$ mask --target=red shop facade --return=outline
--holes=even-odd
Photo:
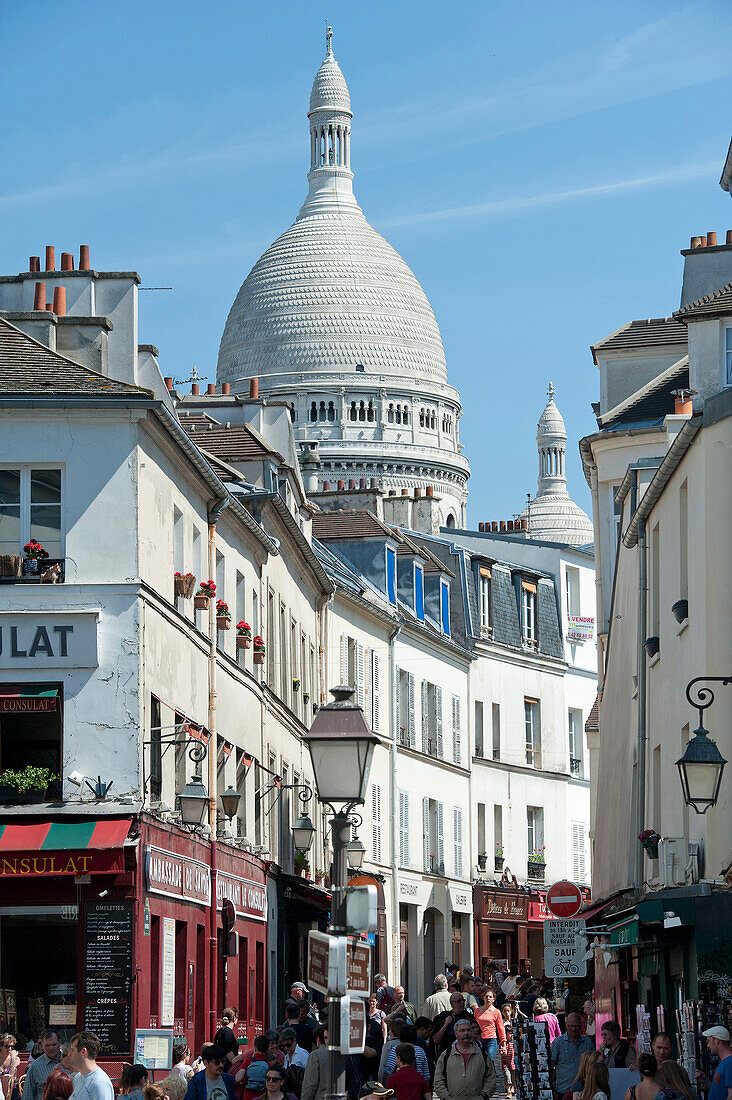
[[[501,961],[518,966],[521,973],[529,972],[539,976],[543,971],[543,921],[551,916],[546,907],[546,891],[533,888],[489,887],[478,884],[474,888],[473,899],[476,942],[475,951],[481,975],[485,975],[488,962]]]
[[[142,814],[130,817],[13,817],[0,823],[0,1027],[22,1037],[35,1038],[44,1027],[54,1026],[66,1041],[81,1027],[97,1032],[104,1046],[100,1061],[116,1079],[123,1063],[131,1061],[135,1028],[166,1027],[196,1052],[210,1037],[212,1017],[218,1022],[225,1005],[239,1007],[239,1035],[249,1043],[266,1022],[267,890],[265,867],[259,859],[225,843],[211,844],[189,832]],[[236,955],[223,956],[222,905],[225,899],[233,903]]]

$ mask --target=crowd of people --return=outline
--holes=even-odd
[[[553,982],[519,977],[516,967],[506,972],[492,963],[483,981],[468,967],[436,976],[433,990],[418,1011],[402,986],[389,987],[385,975],[376,975],[374,992],[368,1002],[366,1042],[362,1055],[334,1056],[335,1073],[343,1080],[349,1100],[489,1100],[496,1093],[516,1097],[518,1065],[513,1034],[518,1020],[544,1021],[547,1025],[555,1082],[555,1100],[610,1100],[610,1070],[637,1069],[639,1080],[628,1088],[623,1100],[700,1100],[683,1068],[672,1058],[673,1040],[662,1031],[655,1036],[651,1052],[638,1054],[613,1020],[602,1023],[599,1047],[596,1041],[594,1006],[586,1001],[582,1013],[564,1013],[564,1003],[554,996]],[[236,1033],[237,1009],[227,1008],[212,1043],[206,1043],[193,1063],[187,1045],[174,1046],[172,1070],[160,1081],[152,1082],[144,1065],[124,1065],[117,1087],[97,1062],[101,1047],[96,1035],[84,1030],[63,1046],[53,1028],[43,1032],[22,1075],[14,1035],[0,1035],[0,1100],[112,1100],[116,1094],[130,1100],[323,1100],[331,1090],[327,1006],[315,1007],[303,982],[293,982],[279,1026],[255,1037],[252,1047],[242,1051]],[[720,1061],[710,1081],[696,1074],[708,1100],[732,1100],[732,1048],[728,1029],[717,1025],[704,1032],[708,1049]]]

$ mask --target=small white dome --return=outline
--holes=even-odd
[[[548,400],[545,408],[538,422],[537,429],[537,440],[543,435],[563,436],[566,440],[566,427],[562,416],[554,402],[554,391],[553,385],[550,381],[548,392]]]
[[[326,108],[351,113],[350,94],[343,74],[332,52],[327,54],[316,75],[311,90],[309,107],[310,113],[320,108]]]

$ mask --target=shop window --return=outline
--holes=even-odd
[[[56,800],[61,797],[63,701],[60,684],[11,684],[0,685],[0,699],[2,703],[0,714],[0,770],[22,771],[27,766],[45,767],[58,778],[49,785],[46,795],[47,799]]]
[[[161,917],[153,915],[151,918],[150,935],[150,1016],[155,1018],[157,1022],[154,1026],[158,1026],[160,1009],[161,935]]]
[[[160,801],[162,789],[162,736],[161,707],[159,699],[151,694],[150,717],[150,773],[149,796],[151,802]]]
[[[37,540],[47,552],[51,561],[63,558],[63,545],[61,515],[62,497],[62,483],[61,468],[20,467],[0,469],[0,554],[20,554],[23,546],[32,538]]]
[[[174,1017],[179,1020],[185,1020],[187,988],[183,977],[186,973],[187,967],[187,933],[188,925],[186,921],[177,920],[175,924],[175,981],[174,1004]]]
[[[8,908],[0,909],[0,985],[9,1004],[8,1014],[4,1015],[3,1031],[9,1027],[14,1035],[37,1036],[47,1025],[51,1005],[77,1002],[79,935],[79,905],[70,901],[77,896],[72,877],[70,889],[62,895],[69,899],[68,904],[48,904],[48,887],[53,880],[34,879],[17,882],[20,889],[13,906],[13,887],[7,879],[4,884],[3,903]],[[37,892],[37,900],[47,904],[29,903],[31,883],[46,884],[45,890]],[[58,1028],[61,1041],[69,1041],[76,1030],[75,1026]]]

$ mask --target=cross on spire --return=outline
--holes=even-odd
[[[332,29],[326,22],[326,55],[328,56],[332,55],[332,38],[333,34]]]
[[[555,392],[552,381],[550,381],[547,392],[547,396],[551,399],[553,399]]]

